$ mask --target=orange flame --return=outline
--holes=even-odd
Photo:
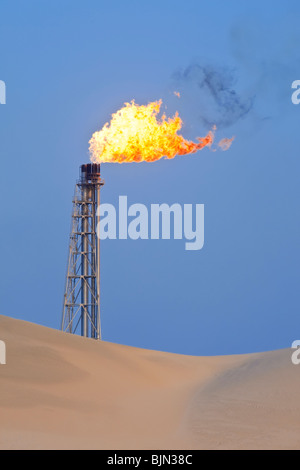
[[[112,115],[110,124],[106,123],[100,131],[95,132],[89,142],[89,148],[91,159],[94,163],[111,162],[115,162],[119,163],[128,162],[155,161],[164,157],[170,159],[174,158],[177,155],[184,155],[197,152],[206,146],[212,146],[214,135],[210,130],[205,137],[197,139],[198,143],[186,140],[185,138],[177,133],[182,127],[182,121],[177,112],[172,118],[166,118],[164,113],[159,120],[157,116],[160,110],[162,102],[161,101],[152,102],[147,105],[138,105],[133,101],[130,103],[125,103],[125,106]]]
[[[219,141],[218,146],[219,148],[220,146],[221,150],[225,151],[229,149],[234,139],[234,137],[230,138],[224,138]]]

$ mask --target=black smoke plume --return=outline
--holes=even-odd
[[[236,80],[234,71],[226,67],[218,67],[210,65],[205,65],[193,64],[182,70],[176,72],[173,77],[175,83],[180,89],[183,100],[184,98],[184,91],[189,85],[196,86],[197,96],[193,96],[194,101],[199,102],[199,112],[198,117],[205,126],[210,127],[215,125],[219,128],[224,128],[230,126],[246,116],[252,109],[255,97],[245,98],[239,95],[235,89]]]

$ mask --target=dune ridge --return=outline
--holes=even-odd
[[[97,342],[27,322],[10,318],[0,315],[0,339],[5,341],[7,349],[7,365],[0,365],[0,449],[236,449],[298,449],[300,445],[300,407],[298,396],[300,381],[300,366],[292,365],[290,349],[234,356],[196,357],[142,349],[105,342]]]

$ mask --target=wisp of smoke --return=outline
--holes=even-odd
[[[183,88],[190,83],[196,85],[196,89],[200,92],[198,96],[192,97],[199,100],[199,109],[203,108],[203,103],[206,102],[205,113],[197,115],[202,123],[208,127],[215,125],[219,128],[224,128],[230,126],[248,114],[253,107],[254,97],[248,98],[241,97],[234,88],[236,80],[233,71],[226,67],[218,67],[210,65],[205,65],[193,64],[182,70],[175,73],[173,79]]]

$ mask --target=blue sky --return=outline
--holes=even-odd
[[[168,114],[178,110],[184,121],[183,136],[194,139],[208,130],[202,117],[217,118],[230,114],[224,101],[214,109],[208,88],[199,89],[197,78],[177,81],[190,66],[213,70],[216,77],[227,77],[228,97],[233,96],[243,103],[252,103],[248,113],[219,126],[217,137],[237,137],[228,152],[212,152],[206,149],[194,155],[150,163],[118,165],[102,164],[102,176],[106,182],[101,194],[103,202],[117,203],[119,195],[128,195],[128,203],[196,203],[205,205],[205,244],[201,251],[185,251],[183,240],[105,240],[101,248],[102,325],[104,340],[141,347],[197,355],[245,353],[287,347],[300,335],[299,308],[299,132],[300,107],[291,103],[291,82],[300,78],[298,45],[300,4],[296,2],[180,1],[56,1],[2,1],[0,8],[0,77],[7,85],[7,104],[0,106],[1,197],[1,234],[0,313],[55,328],[60,326],[73,190],[80,164],[88,162],[88,140],[124,102],[134,99],[141,105],[162,98]],[[183,97],[179,101],[172,93],[179,88]]]

